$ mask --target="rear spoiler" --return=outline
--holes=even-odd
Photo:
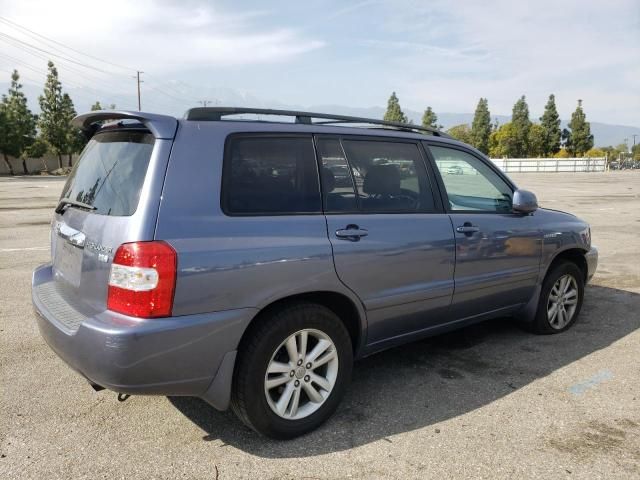
[[[99,110],[76,116],[72,121],[72,125],[78,127],[89,137],[93,135],[100,126],[101,122],[115,120],[135,120],[141,123],[158,139],[173,139],[177,129],[178,121],[174,117],[163,115],[141,112],[109,110]]]

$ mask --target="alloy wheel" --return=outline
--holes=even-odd
[[[558,330],[562,329],[572,320],[576,310],[578,302],[578,287],[575,279],[571,274],[567,274],[560,277],[554,284],[550,292],[547,304],[547,318],[551,327]]]
[[[304,329],[294,333],[279,345],[272,356],[267,368],[264,383],[264,389],[267,401],[272,411],[282,418],[290,420],[298,420],[309,416],[321,407],[332,392],[336,382],[339,367],[337,350],[330,337],[321,331],[314,329]]]

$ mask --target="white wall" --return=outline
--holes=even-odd
[[[52,171],[58,168],[58,159],[57,155],[48,154],[39,159],[30,158],[26,160],[28,172],[36,174],[43,170]],[[11,164],[16,175],[23,175],[24,171],[23,167],[22,160],[9,157],[9,161]],[[0,156],[0,175],[5,175],[10,173],[3,156]],[[68,155],[62,155],[62,163],[63,167],[68,166]],[[72,155],[72,163],[74,164],[78,157],[78,155]]]
[[[606,158],[524,158],[520,159],[516,158],[493,158],[491,159],[497,167],[506,173],[545,172],[602,172],[606,170]]]

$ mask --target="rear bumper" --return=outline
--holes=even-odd
[[[585,254],[585,258],[587,263],[587,271],[588,269],[587,278],[587,282],[591,280],[596,271],[598,263],[598,250],[596,246],[592,246],[590,250]]]
[[[222,364],[228,369],[228,359],[232,358],[245,328],[256,313],[255,309],[241,309],[203,314],[145,320],[126,316],[108,311],[85,317],[59,298],[51,300],[52,274],[50,265],[43,265],[34,271],[32,283],[32,298],[41,335],[49,346],[71,367],[93,383],[120,393],[201,396],[218,408],[227,408],[230,382],[214,382]],[[210,386],[215,383],[217,387],[213,399]],[[42,295],[43,288],[48,288],[49,296]],[[73,318],[81,321],[68,322],[69,315]],[[229,377],[229,372],[220,372],[225,378]]]

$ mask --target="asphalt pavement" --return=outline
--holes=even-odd
[[[49,222],[64,179],[50,177],[0,178],[0,479],[106,478],[282,479],[393,478],[568,478],[640,478],[640,171],[597,173],[512,175],[518,184],[537,193],[541,206],[571,211],[591,223],[593,242],[600,248],[600,265],[586,296],[580,322],[562,335],[536,336],[522,331],[505,318],[380,353],[356,363],[351,387],[335,416],[317,431],[293,441],[279,442],[260,437],[242,425],[230,412],[219,413],[198,399],[140,395],[118,403],[115,392],[94,392],[81,377],[69,369],[44,343],[37,331],[30,300],[30,279],[33,268],[49,260]]]

